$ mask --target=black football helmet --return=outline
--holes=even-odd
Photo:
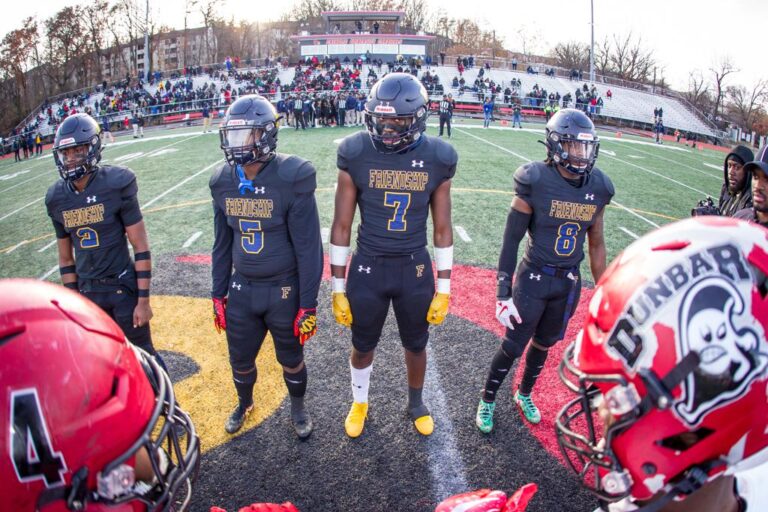
[[[429,112],[427,91],[420,81],[409,73],[390,73],[380,80],[372,87],[365,105],[365,123],[374,146],[380,153],[394,153],[407,150],[419,143],[426,128],[426,122]]]
[[[590,173],[597,159],[599,147],[599,142],[593,122],[582,111],[575,109],[562,109],[553,116],[546,125],[546,139],[547,155],[551,160],[560,165],[569,172],[579,176]]]
[[[67,117],[59,126],[55,135],[53,147],[53,157],[61,178],[69,182],[75,181],[95,170],[101,159],[102,147],[100,136],[100,126],[89,114],[79,113]],[[82,154],[66,157],[64,151],[79,146],[84,146]]]
[[[254,162],[267,162],[273,158],[276,152],[279,123],[281,119],[271,102],[264,97],[255,94],[240,97],[229,107],[219,128],[221,148],[224,152],[227,162],[231,165],[244,165]]]

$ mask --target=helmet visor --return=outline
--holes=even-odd
[[[597,141],[593,140],[578,140],[569,138],[561,140],[563,149],[568,155],[568,160],[571,166],[577,169],[587,169],[594,160],[596,155]]]
[[[373,114],[371,117],[371,127],[374,134],[379,137],[383,144],[390,146],[397,146],[403,138],[409,134],[413,124],[413,117],[409,116],[385,116]]]
[[[222,131],[223,144],[229,148],[253,148],[256,143],[261,140],[263,133],[263,129],[259,128],[253,128],[249,126],[248,127],[228,128],[223,128]]]
[[[72,170],[85,165],[87,160],[90,148],[90,144],[79,144],[81,145],[71,146],[56,150],[59,159],[63,166],[68,170]]]

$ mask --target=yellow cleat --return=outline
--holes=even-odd
[[[432,434],[434,430],[434,423],[433,418],[429,415],[425,415],[427,416],[422,416],[414,420],[413,422],[416,429],[421,435],[428,436]]]
[[[353,402],[353,403],[345,421],[345,430],[347,435],[351,438],[356,438],[360,436],[363,430],[366,418],[367,418],[368,403]]]

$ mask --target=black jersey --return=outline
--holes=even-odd
[[[525,201],[533,210],[532,218],[528,230],[529,234],[524,258],[537,267],[549,265],[564,268],[578,267],[584,257],[583,247],[586,234],[598,215],[610,201],[614,193],[613,185],[608,176],[595,167],[581,186],[572,186],[560,174],[554,164],[549,165],[543,162],[532,162],[519,167],[514,176],[516,195]]]
[[[413,149],[402,153],[383,155],[375,149],[367,132],[361,131],[345,138],[338,147],[337,164],[340,169],[349,173],[357,189],[357,201],[362,219],[358,229],[357,247],[360,252],[370,255],[390,255],[413,254],[427,245],[427,221],[432,193],[445,181],[451,179],[455,173],[458,157],[454,148],[442,140],[424,135],[421,143]]]
[[[52,219],[57,238],[71,238],[74,249],[77,275],[81,279],[99,279],[116,277],[132,264],[127,244],[125,227],[141,222],[142,217],[137,198],[137,187],[135,175],[129,168],[105,165],[96,169],[84,190],[78,193],[72,184],[60,179],[48,189],[45,199],[48,214]]]
[[[240,193],[240,181],[234,167],[224,164],[214,172],[209,184],[213,200],[215,237],[212,257],[213,297],[227,296],[233,265],[235,270],[245,278],[260,281],[277,280],[299,274],[300,307],[315,307],[322,273],[323,258],[319,219],[314,193],[316,186],[316,173],[311,163],[298,157],[279,154],[263,167],[252,182],[253,189]]]

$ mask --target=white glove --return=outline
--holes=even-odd
[[[519,324],[523,322],[514,303],[512,297],[502,300],[497,298],[496,305],[496,319],[505,327],[514,330],[513,318]]]

